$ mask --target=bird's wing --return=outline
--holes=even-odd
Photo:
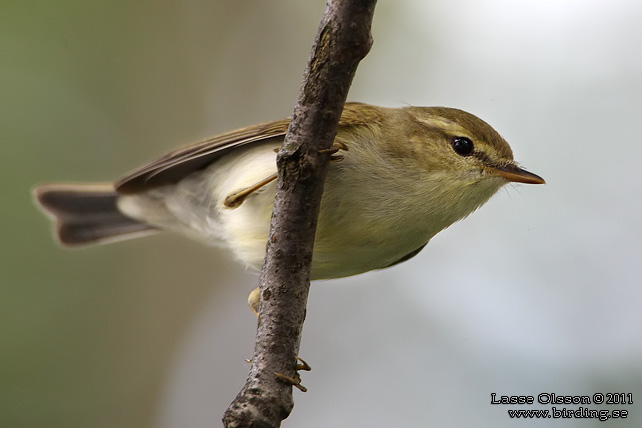
[[[255,125],[226,133],[171,152],[135,170],[119,180],[115,184],[116,190],[120,193],[136,193],[167,184],[176,183],[188,175],[207,166],[223,155],[236,148],[249,144],[261,142],[278,137],[282,137],[286,134],[290,119],[285,119],[276,121]],[[345,105],[339,126],[342,127],[368,124],[379,116],[379,108],[359,103],[349,103]]]
[[[388,268],[411,259],[421,252],[422,249],[428,244],[426,243],[425,243],[415,250],[412,251],[394,262],[382,268]]]

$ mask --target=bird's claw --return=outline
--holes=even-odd
[[[302,370],[307,371],[311,371],[311,366],[305,361],[301,358],[300,357],[296,357],[299,362],[297,363],[296,368],[297,371]]]
[[[348,151],[348,146],[344,143],[340,141],[334,141],[331,147],[327,149],[322,149],[318,151],[321,153],[327,153],[331,155],[330,160],[333,161],[339,161],[345,158],[341,155],[335,155],[338,151],[343,150]]]
[[[277,378],[284,382],[293,386],[297,388],[303,392],[307,392],[307,388],[301,384],[301,378],[299,374],[299,370],[310,371],[311,367],[309,364],[299,357],[296,357],[298,361],[295,368],[295,375],[292,377],[287,376],[277,372],[274,373]]]

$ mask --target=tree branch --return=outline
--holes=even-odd
[[[309,289],[310,268],[318,213],[330,156],[321,150],[330,148],[336,135],[339,120],[347,94],[359,62],[368,52],[372,44],[370,30],[376,0],[328,0],[283,147],[277,157],[279,175],[265,262],[259,282],[261,301],[255,349],[249,376],[245,385],[226,411],[223,420],[225,427],[278,427],[293,409],[292,385],[277,378],[276,372],[292,378],[296,376],[296,358],[298,354]]]

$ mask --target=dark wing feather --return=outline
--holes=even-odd
[[[120,193],[136,193],[167,184],[176,183],[188,175],[207,166],[231,150],[245,145],[284,136],[289,125],[289,118],[248,127],[226,133],[174,151],[133,171],[115,183],[116,190]],[[349,103],[345,105],[339,126],[366,124],[377,120],[380,116],[379,108],[359,103]]]
[[[427,243],[421,246],[392,263],[384,267],[385,268],[391,267],[398,264],[406,261],[416,256],[427,244]]]
[[[116,190],[120,193],[134,193],[167,184],[175,183],[191,173],[196,171],[210,164],[231,149],[255,142],[285,135],[290,120],[279,121],[256,125],[226,133],[174,151],[133,171],[115,183]]]

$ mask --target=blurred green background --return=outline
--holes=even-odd
[[[276,8],[266,2],[245,1],[223,2],[74,2],[70,1],[28,2],[3,0],[0,9],[0,133],[2,151],[1,268],[2,295],[0,331],[3,342],[0,384],[0,427],[66,426],[71,427],[149,426],[156,411],[159,393],[175,349],[203,300],[216,289],[244,274],[220,254],[184,240],[159,235],[147,240],[75,251],[60,251],[53,242],[49,224],[31,203],[31,187],[44,181],[109,181],[166,150],[234,127],[289,115],[323,4],[304,10],[295,2],[284,2]],[[238,311],[246,312],[246,340],[236,363],[249,355],[254,321],[243,303],[254,278],[248,275],[247,284],[220,294],[235,292]],[[283,19],[284,9],[298,19]]]
[[[309,394],[295,394],[296,410],[283,426],[429,426],[515,426],[504,410],[490,405],[490,394],[555,394],[633,393],[635,404],[615,408],[630,410],[629,419],[607,422],[616,427],[639,427],[642,377],[642,342],[640,300],[642,146],[640,142],[642,109],[641,3],[632,1],[379,1],[375,17],[373,50],[359,68],[349,99],[385,105],[445,105],[467,109],[488,121],[507,138],[523,166],[547,179],[548,186],[509,187],[473,216],[438,235],[418,257],[396,268],[313,286],[301,353],[315,368],[303,378]],[[202,427],[219,425],[220,415],[244,383],[252,350],[255,321],[244,300],[257,281],[221,252],[168,234],[71,252],[54,244],[49,222],[33,207],[30,192],[35,184],[51,181],[110,181],[166,151],[233,128],[287,116],[291,112],[324,2],[238,0],[163,2],[39,2],[0,0],[0,169],[3,200],[0,207],[0,427]],[[533,421],[538,426],[579,426],[573,420]],[[582,420],[582,426],[601,426],[598,420]]]

